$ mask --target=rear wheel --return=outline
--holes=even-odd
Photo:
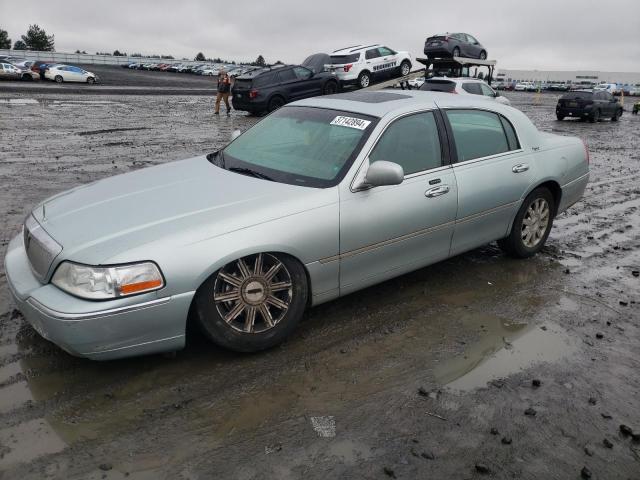
[[[611,121],[615,122],[619,121],[618,120],[622,115],[622,109],[618,109],[614,114],[611,119]]]
[[[541,187],[536,189],[527,196],[516,216],[509,236],[498,241],[500,248],[511,256],[518,258],[527,258],[534,255],[543,248],[551,229],[555,210],[555,202],[552,194],[547,188]]]
[[[268,253],[261,253],[241,258],[226,265],[209,278],[196,292],[195,303],[200,325],[207,336],[214,342],[223,347],[237,351],[248,352],[266,349],[281,343],[294,329],[301,318],[307,302],[308,289],[305,271],[301,264],[294,259],[285,255]]]
[[[400,68],[400,72],[401,76],[404,76],[409,75],[409,74],[411,70],[411,63],[408,61],[406,60],[402,62]]]
[[[278,95],[274,95],[269,101],[268,106],[268,112],[272,112],[280,108],[284,105],[285,105],[285,101],[284,98]]]
[[[591,123],[595,123],[599,121],[600,119],[600,112],[599,110],[595,110],[591,117],[589,119]]]
[[[62,83],[63,81],[63,77],[59,75],[56,75],[54,79],[56,83]]]
[[[484,50],[480,52],[480,57],[478,57],[482,60],[486,60],[487,56],[486,50],[485,52]]]
[[[557,114],[556,116],[558,121],[560,121],[564,120],[565,116],[560,114]]]
[[[26,73],[22,75],[22,80],[25,81],[33,81],[33,76],[32,78],[31,74]]]
[[[459,57],[460,55],[460,51],[459,47],[455,47],[452,53],[453,57]]]
[[[370,73],[366,71],[362,71],[364,72],[361,72],[358,78],[358,86],[361,88],[367,88],[370,84],[371,80]]]

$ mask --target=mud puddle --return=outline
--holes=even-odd
[[[486,386],[491,381],[507,377],[543,362],[552,363],[568,357],[577,351],[577,346],[569,334],[557,325],[547,325],[537,326],[525,324],[515,324],[500,318],[488,318],[483,321],[483,333],[478,341],[468,346],[462,355],[438,365],[434,370],[435,377],[450,390],[463,392]]]

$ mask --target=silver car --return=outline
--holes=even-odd
[[[297,325],[305,309],[497,240],[506,253],[520,258],[534,256],[546,242],[554,217],[581,198],[589,177],[588,152],[582,140],[539,132],[525,115],[518,110],[480,97],[416,91],[348,93],[297,101],[272,113],[218,152],[124,174],[79,187],[45,200],[28,215],[22,233],[11,240],[5,260],[8,283],[18,308],[40,334],[72,354],[101,360],[183,348],[187,321],[196,321],[213,342],[236,351],[255,351],[279,344]]]

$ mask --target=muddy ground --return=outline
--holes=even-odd
[[[0,270],[0,479],[298,479],[473,478],[570,479],[575,478],[640,479],[640,440],[620,432],[621,423],[640,434],[640,277],[640,118],[626,113],[618,123],[556,122],[553,111],[557,95],[505,94],[543,130],[586,138],[590,146],[592,175],[584,200],[558,218],[543,254],[526,261],[508,259],[494,244],[310,310],[295,335],[281,347],[252,356],[225,352],[192,335],[188,347],[173,358],[160,355],[103,363],[74,358],[39,337],[12,306],[2,266]],[[249,127],[256,119],[235,112],[229,117],[214,118],[211,97],[23,95],[0,93],[0,255],[34,203],[56,192],[113,174],[211,151],[225,143],[233,129]]]

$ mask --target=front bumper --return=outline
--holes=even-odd
[[[99,302],[83,300],[70,295],[51,284],[41,284],[31,270],[24,246],[22,236],[18,235],[10,242],[5,259],[5,271],[10,291],[18,309],[41,336],[73,355],[98,360],[105,360],[182,349],[185,343],[186,321],[194,291],[178,295],[161,297],[162,291],[131,297]]]

